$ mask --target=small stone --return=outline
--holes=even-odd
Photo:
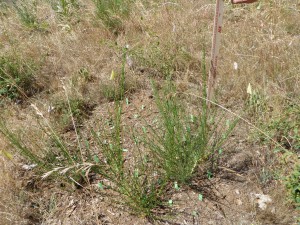
[[[257,194],[251,193],[252,201],[256,203],[261,210],[265,210],[267,208],[267,204],[271,202],[272,202],[272,200],[270,196],[268,195],[261,194]]]
[[[237,199],[236,204],[240,206],[241,205],[244,203],[239,199]]]

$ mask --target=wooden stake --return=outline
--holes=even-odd
[[[216,0],[216,5],[214,21],[213,33],[212,44],[211,58],[211,62],[208,81],[207,96],[208,101],[207,102],[208,107],[210,107],[210,102],[212,101],[214,88],[216,80],[217,74],[217,69],[219,52],[221,40],[222,25],[223,21],[224,9],[224,0]],[[232,5],[233,4],[241,4],[245,3],[247,4],[256,2],[258,0],[231,0]]]
[[[217,74],[217,68],[219,52],[221,40],[222,25],[224,12],[224,0],[217,0],[216,3],[213,32],[212,45],[211,58],[211,62],[208,81],[208,89],[207,91],[208,105],[210,108],[210,102],[208,101],[211,101],[213,97],[213,92],[216,80]]]

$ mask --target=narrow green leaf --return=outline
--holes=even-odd
[[[180,189],[177,182],[174,182],[174,188],[178,191]]]
[[[98,183],[98,187],[100,190],[104,190],[103,184],[100,182]]]
[[[199,201],[203,201],[203,196],[204,195],[200,194],[198,196]]]
[[[100,163],[100,160],[98,156],[96,154],[93,158],[93,159],[96,163]]]

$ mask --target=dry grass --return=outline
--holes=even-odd
[[[0,165],[1,169],[0,174],[1,179],[0,182],[0,212],[1,218],[0,223],[1,225],[8,224],[23,224],[26,222],[24,218],[22,218],[22,204],[25,204],[22,201],[22,190],[20,186],[20,180],[18,180],[17,175],[14,171],[17,167],[7,156],[6,158],[1,150],[0,152]]]
[[[101,104],[112,100],[110,92],[115,86],[110,78],[112,70],[120,75],[122,62],[121,50],[125,45],[129,45],[126,69],[126,97],[139,96],[139,90],[149,89],[150,78],[161,81],[170,76],[175,80],[179,90],[186,93],[198,91],[201,84],[201,55],[204,50],[209,57],[211,41],[214,7],[213,1],[206,0],[196,1],[179,0],[175,1],[135,1],[130,16],[123,21],[123,29],[117,36],[96,19],[94,2],[79,0],[79,9],[72,8],[70,16],[59,16],[46,1],[38,1],[34,14],[42,28],[38,29],[24,26],[14,8],[0,2],[0,56],[21,56],[23,60],[34,61],[38,69],[34,75],[38,84],[44,87],[43,91],[31,97],[20,106],[15,102],[8,103],[0,109],[2,116],[14,130],[21,130],[20,134],[25,140],[38,154],[42,154],[47,144],[47,136],[41,134],[34,110],[28,105],[35,103],[48,119],[55,119],[52,112],[48,112],[50,106],[54,106],[57,101],[65,99],[63,84],[67,87],[71,97],[82,99],[87,103],[101,108]],[[226,3],[226,9],[219,63],[217,96],[222,104],[242,112],[248,99],[247,89],[249,82],[265,104],[254,114],[247,114],[250,120],[267,123],[283,112],[288,104],[300,104],[300,72],[299,5],[296,1],[272,0],[262,0],[260,4],[232,6]],[[10,224],[22,223],[21,210],[15,202],[19,202],[20,182],[16,179],[11,171],[19,167],[0,155],[0,218],[7,218],[2,224],[9,224],[12,218],[18,218]],[[8,147],[4,140],[0,142],[0,151]],[[239,69],[233,69],[235,61]]]
[[[228,18],[225,23],[224,28],[224,39],[222,53],[222,58],[220,68],[224,76],[224,86],[244,94],[240,97],[245,97],[247,85],[250,83],[263,94],[269,97],[269,102],[273,102],[278,98],[291,95],[295,97],[299,96],[299,76],[297,71],[299,71],[299,54],[297,50],[299,46],[299,39],[296,34],[288,30],[296,30],[298,26],[295,17],[298,13],[296,5],[289,5],[280,1],[271,1],[262,3],[261,9],[256,9],[254,5],[244,8],[233,8],[228,11]],[[234,71],[233,62],[238,62],[238,70]],[[233,91],[232,96],[237,96],[239,95]],[[227,84],[232,80],[239,81]]]

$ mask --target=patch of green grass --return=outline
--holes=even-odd
[[[13,100],[24,99],[33,95],[39,91],[40,87],[36,83],[34,76],[35,66],[30,62],[26,62],[20,59],[15,57],[4,56],[0,58],[0,96]]]
[[[77,0],[50,0],[50,5],[51,3],[52,7],[55,11],[57,13],[63,16],[67,17],[72,15],[73,9],[75,9],[79,7],[79,4]]]
[[[270,123],[268,124],[266,129],[270,132],[272,137],[288,150],[290,150],[294,152],[300,152],[300,106],[296,103],[290,103],[286,108],[283,113],[272,119]]]
[[[286,186],[289,191],[290,195],[292,199],[295,203],[297,208],[300,210],[300,165],[296,165],[290,176],[288,176],[286,182]]]
[[[136,47],[130,51],[134,62],[142,73],[144,69],[146,73],[150,72],[152,76],[156,76],[165,78],[174,76],[175,72],[185,72],[187,69],[201,71],[201,60],[197,59],[183,46],[179,44],[175,45],[169,43],[163,42],[158,39],[154,41],[150,42],[146,48],[142,47]]]
[[[246,102],[247,110],[252,117],[262,117],[266,111],[267,109],[267,101],[266,97],[257,90],[254,87],[253,89],[251,85],[249,82],[247,89],[247,91],[248,97]]]
[[[14,5],[17,13],[19,17],[22,24],[28,28],[35,30],[39,30],[43,31],[47,30],[48,24],[43,22],[40,22],[36,15],[36,11],[37,3],[36,1],[32,1],[34,2],[17,4]]]
[[[129,17],[131,9],[131,6],[133,1],[131,0],[93,0],[95,4],[96,8],[96,14],[97,16],[103,23],[108,29],[117,34],[123,29],[123,22],[122,22],[124,19]]]
[[[82,99],[80,98],[74,97],[69,99],[69,101],[59,100],[58,101],[54,103],[53,108],[54,106],[54,117],[57,122],[58,120],[58,124],[60,128],[61,127],[65,130],[72,130],[74,129],[72,119],[74,119],[74,121],[77,126],[81,125],[83,121],[89,117],[93,108],[93,106],[86,102]]]

